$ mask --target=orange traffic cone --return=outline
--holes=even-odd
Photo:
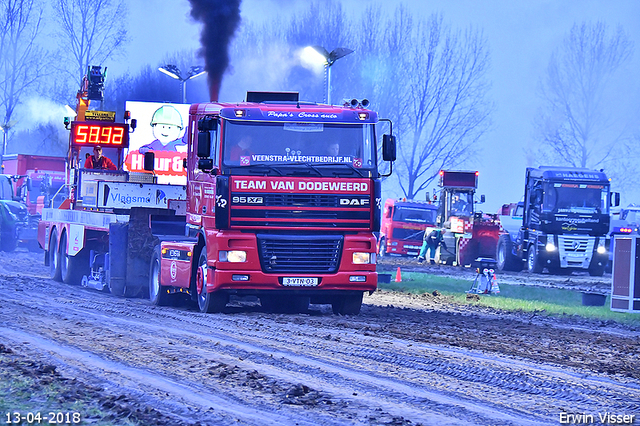
[[[395,281],[397,282],[401,282],[402,281],[401,278],[401,274],[400,267],[397,268],[397,269]]]

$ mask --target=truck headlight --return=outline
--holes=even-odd
[[[219,261],[224,262],[237,263],[246,262],[246,251],[236,250],[232,250],[228,251],[219,251]]]
[[[604,238],[599,238],[597,250],[596,249],[597,253],[602,254],[606,253],[605,240]]]
[[[555,246],[552,242],[548,242],[545,247],[546,251],[552,252],[550,251],[555,251],[556,247]]]
[[[364,264],[375,263],[376,259],[375,254],[366,252],[354,252],[352,258],[353,265],[354,264]]]

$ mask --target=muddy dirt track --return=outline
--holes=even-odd
[[[502,312],[473,305],[456,305],[437,295],[412,296],[380,291],[365,297],[360,317],[333,316],[329,306],[312,306],[307,313],[292,315],[264,313],[257,301],[245,300],[232,302],[224,314],[201,314],[189,306],[159,308],[142,299],[125,299],[48,280],[40,255],[20,252],[0,255],[0,373],[13,369],[21,374],[45,375],[94,398],[97,407],[112,412],[113,425],[126,418],[139,424],[210,425],[559,425],[562,414],[592,414],[599,425],[598,413],[633,414],[640,425],[640,330],[609,322]],[[557,283],[576,282],[587,287],[608,287],[608,279],[560,277]],[[523,278],[530,281],[539,279],[541,286],[550,281],[549,277]]]

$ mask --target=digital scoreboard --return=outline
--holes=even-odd
[[[78,148],[84,146],[94,146],[99,145],[103,147],[129,148],[129,128],[128,124],[108,122],[77,122],[75,121],[71,123],[71,141],[73,146]]]

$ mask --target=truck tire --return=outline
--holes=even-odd
[[[12,252],[16,249],[18,244],[18,240],[15,227],[3,227],[0,238],[0,247],[3,251],[8,252]]]
[[[341,296],[337,296],[332,303],[332,310],[335,315],[357,315],[360,313],[363,295],[363,293],[359,293],[357,294]]]
[[[606,265],[596,265],[594,266],[590,266],[588,270],[590,276],[594,276],[599,277],[603,276],[605,271]]]
[[[203,313],[219,313],[225,308],[229,300],[227,293],[217,292],[207,292],[205,282],[205,274],[207,266],[207,250],[206,245],[202,247],[198,262],[198,268],[196,280],[199,282],[197,284],[200,288],[197,300],[199,310]]]
[[[461,249],[461,239],[456,240],[456,261],[458,266],[464,267],[471,264],[473,260],[469,255],[468,243],[464,250]]]
[[[28,251],[30,252],[37,253],[41,253],[43,250],[40,246],[37,240],[29,240],[27,244]]]
[[[88,275],[89,271],[89,259],[85,254],[86,250],[82,250],[74,256],[68,256],[67,232],[63,232],[61,237],[59,250],[60,270],[60,274],[63,282],[67,284],[78,285],[81,283],[83,275]]]
[[[538,257],[537,250],[534,244],[529,246],[527,257],[527,268],[529,273],[541,273],[543,269],[539,262]]]
[[[154,249],[150,262],[149,283],[149,298],[152,304],[159,306],[170,306],[170,299],[171,295],[167,293],[166,285],[165,287],[160,284],[161,256],[161,250],[158,244]]]
[[[434,261],[435,259],[436,264],[453,265],[455,258],[452,257],[447,250],[444,250],[442,246],[438,246],[438,247],[434,256]]]
[[[387,255],[386,250],[387,245],[386,244],[386,240],[383,236],[380,240],[378,253],[381,258],[386,256]]]
[[[512,244],[510,237],[507,235],[503,235],[499,237],[497,248],[496,251],[497,269],[501,271],[505,270],[508,271],[521,271],[523,266],[521,260],[512,254]]]
[[[53,229],[50,236],[48,253],[50,270],[50,278],[61,283],[62,277],[60,269],[60,256],[58,248],[58,244],[57,229]]]

